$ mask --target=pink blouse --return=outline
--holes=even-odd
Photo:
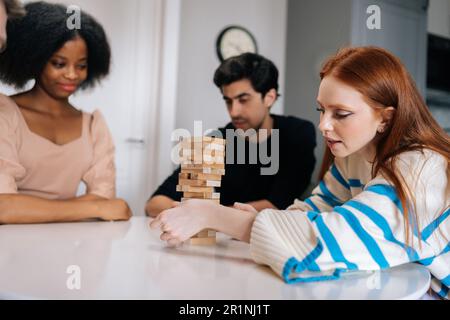
[[[0,95],[0,194],[12,194],[17,193],[35,196],[48,199],[70,199],[75,197],[80,183],[83,182],[87,188],[86,194],[94,194],[106,198],[115,198],[115,171],[114,154],[115,150],[112,138],[106,123],[100,112],[96,111],[91,114],[83,112],[82,133],[79,138],[64,145],[58,145],[34,133],[29,129],[21,112],[15,102],[6,96]]]

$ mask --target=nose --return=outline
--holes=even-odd
[[[229,111],[231,118],[236,118],[240,116],[242,112],[242,108],[240,104],[238,102],[234,101],[232,101],[229,108]]]
[[[331,117],[328,115],[325,114],[321,115],[319,126],[319,130],[321,131],[324,136],[326,132],[333,131],[333,123]]]
[[[78,78],[78,74],[75,68],[76,67],[71,66],[69,68],[68,66],[66,73],[65,72],[65,77],[70,80],[76,80]]]

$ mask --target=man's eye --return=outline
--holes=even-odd
[[[248,102],[248,99],[241,99],[238,101],[242,104],[244,104]]]
[[[316,108],[317,111],[321,113],[324,113],[324,109],[320,108]]]

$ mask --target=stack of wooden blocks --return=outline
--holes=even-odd
[[[181,140],[180,144],[181,166],[181,172],[179,176],[179,183],[177,186],[177,192],[183,192],[182,202],[193,199],[199,199],[213,201],[220,204],[220,193],[215,192],[215,187],[221,187],[221,177],[225,174],[225,139],[210,137],[194,137]],[[190,239],[190,243],[194,245],[211,245],[216,243],[216,232],[212,230],[204,230],[199,233]]]

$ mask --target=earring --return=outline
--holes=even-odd
[[[381,134],[384,133],[385,129],[384,125],[383,127],[378,128],[377,132]]]

